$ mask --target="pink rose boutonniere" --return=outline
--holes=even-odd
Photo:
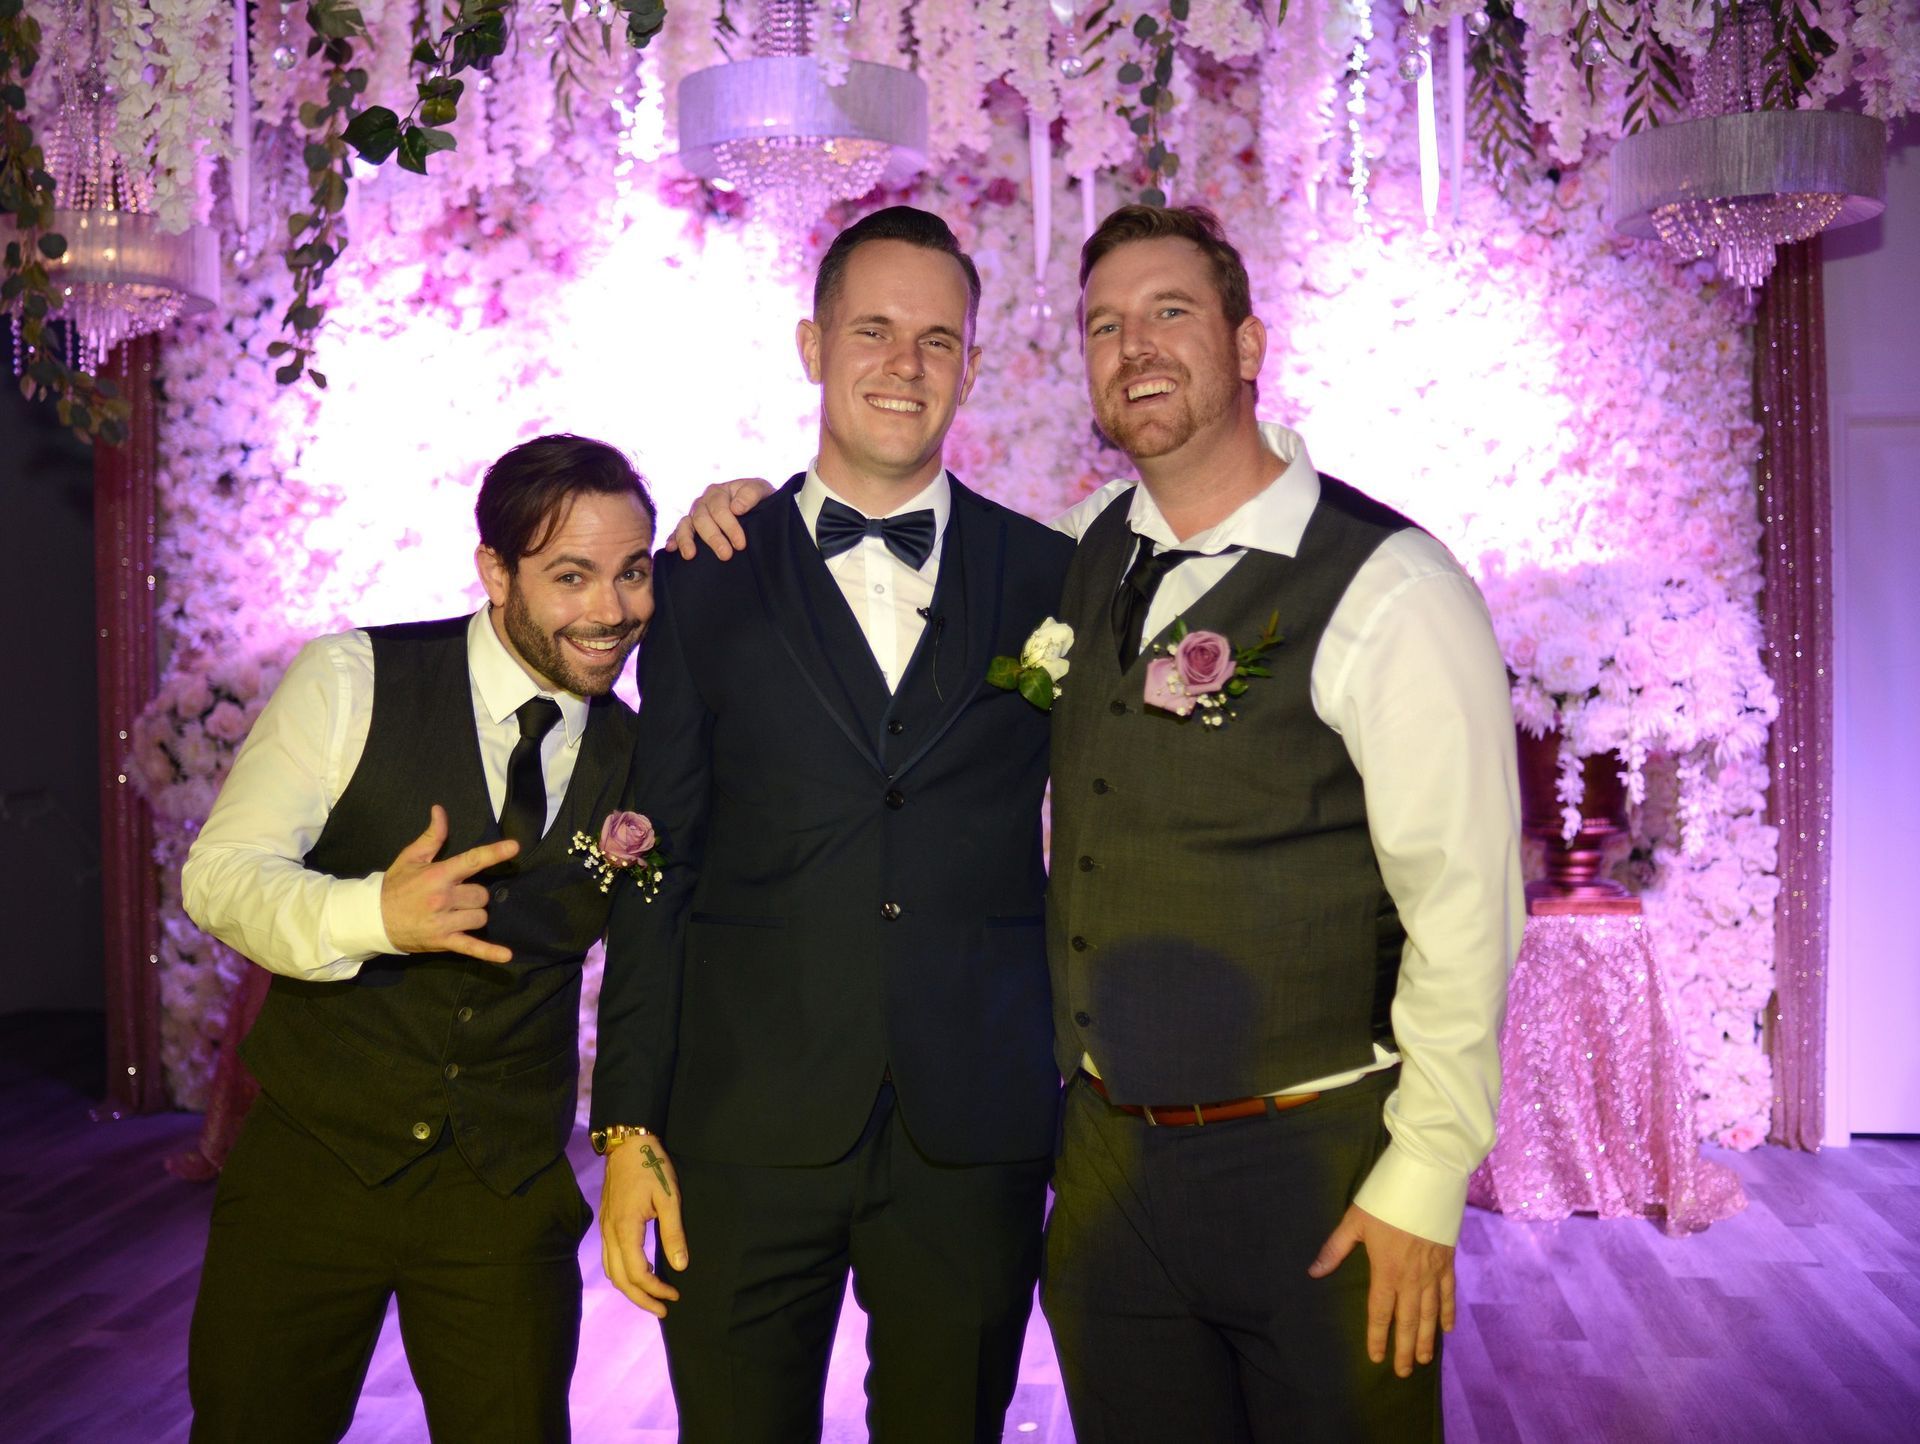
[[[1185,719],[1199,710],[1203,725],[1217,728],[1236,715],[1229,704],[1248,690],[1252,679],[1272,675],[1261,659],[1270,650],[1285,643],[1274,612],[1257,642],[1237,650],[1223,634],[1205,630],[1188,631],[1183,620],[1175,619],[1171,646],[1162,643],[1159,650],[1166,654],[1149,661],[1144,688],[1145,704]]]
[[[649,903],[656,896],[663,877],[665,855],[658,846],[655,828],[647,816],[631,811],[615,811],[606,817],[597,840],[580,831],[574,834],[568,853],[585,853],[584,866],[599,877],[600,890],[607,893],[618,875],[630,875]]]

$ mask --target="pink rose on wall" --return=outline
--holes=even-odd
[[[608,816],[603,824],[599,840],[600,850],[609,861],[623,867],[638,863],[654,848],[656,841],[655,830],[647,816],[629,811],[616,811]]]
[[[216,740],[230,744],[237,744],[245,737],[250,720],[242,708],[232,701],[223,700],[214,706],[204,722],[207,733]]]

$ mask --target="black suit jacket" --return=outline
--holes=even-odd
[[[955,484],[930,619],[896,694],[890,695],[859,627],[794,506],[799,477],[743,520],[749,546],[736,560],[658,558],[655,617],[642,653],[634,802],[659,828],[670,865],[656,901],[622,887],[610,922],[594,1086],[594,1122],[649,1125],[675,1154],[748,1164],[825,1164],[855,1144],[889,1069],[907,1128],[922,1150],[943,1163],[1036,1159],[1052,1151],[1059,1083],[1051,1057],[1040,810],[1048,763],[1048,717],[1019,696],[984,682],[991,656],[1012,653],[1058,605],[1072,542]]]

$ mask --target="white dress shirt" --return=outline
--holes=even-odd
[[[1358,1206],[1397,1227],[1449,1246],[1457,1240],[1470,1175],[1492,1146],[1500,1076],[1498,1042],[1508,979],[1526,917],[1518,850],[1518,793],[1507,672],[1482,594],[1444,545],[1423,531],[1408,529],[1389,537],[1361,567],[1333,612],[1313,660],[1309,683],[1315,713],[1340,736],[1363,783],[1369,830],[1383,879],[1407,932],[1391,1020],[1403,1072],[1384,1109],[1391,1142],[1356,1195]],[[1215,526],[1183,539],[1176,536],[1145,487],[1127,479],[1109,482],[1054,523],[1076,540],[1118,494],[1130,488],[1128,525],[1158,546],[1204,553],[1169,571],[1152,600],[1142,639],[1153,636],[1217,585],[1248,548],[1292,557],[1320,496],[1320,481],[1298,433],[1268,423],[1262,438],[1287,466],[1273,483]],[[1288,1092],[1325,1092],[1396,1061],[1378,1048],[1374,1067],[1307,1082]]]
[[[270,971],[316,981],[351,979],[369,957],[394,951],[383,924],[380,901],[384,870],[356,879],[337,879],[302,865],[359,763],[368,737],[374,701],[374,655],[369,634],[356,630],[323,637],[303,646],[247,737],[182,870],[183,903],[197,925]],[[467,649],[474,719],[489,797],[496,819],[505,800],[508,760],[520,734],[515,710],[536,695],[551,697],[561,709],[561,723],[542,738],[541,755],[547,794],[546,826],[551,824],[566,794],[589,710],[582,697],[543,689],[504,647],[484,605],[468,623]]]
[[[922,636],[937,580],[946,527],[951,511],[951,493],[947,474],[943,469],[923,491],[885,514],[889,517],[929,508],[934,514],[934,545],[920,569],[911,568],[890,552],[880,537],[870,535],[826,562],[869,646],[891,692],[895,692]],[[795,503],[809,534],[817,539],[817,522],[826,498],[852,506],[819,476],[816,463],[810,465]]]

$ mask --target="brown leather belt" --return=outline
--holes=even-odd
[[[1273,1112],[1280,1112],[1315,1101],[1322,1095],[1317,1092],[1312,1093],[1252,1097],[1199,1105],[1157,1106],[1133,1105],[1113,1102],[1101,1079],[1087,1072],[1085,1078],[1090,1087],[1112,1107],[1145,1120],[1153,1126],[1188,1126],[1223,1122]]]

